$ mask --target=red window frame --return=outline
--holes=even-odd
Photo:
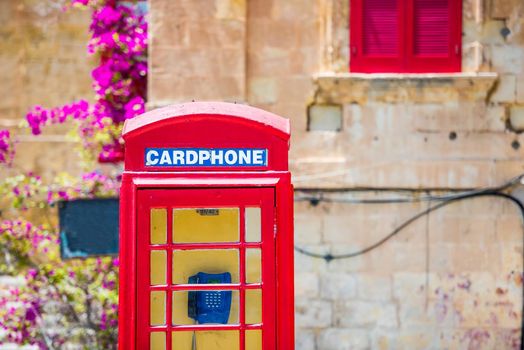
[[[397,54],[368,54],[364,53],[365,27],[364,8],[365,0],[351,0],[350,19],[350,71],[364,73],[436,73],[461,72],[462,0],[448,0],[448,14],[449,18],[448,39],[448,49],[446,54],[415,54],[416,33],[415,28],[415,11],[416,1],[422,0],[396,0],[397,28],[398,33]]]
[[[255,188],[250,188],[160,189],[142,189],[138,191],[137,232],[137,337],[136,349],[150,349],[150,333],[154,330],[166,333],[166,350],[172,350],[171,333],[176,331],[223,330],[239,330],[239,350],[245,350],[245,330],[262,330],[262,349],[275,349],[276,315],[274,307],[268,307],[276,304],[276,277],[275,252],[276,244],[273,229],[275,214],[275,188],[271,187]],[[240,207],[240,241],[235,243],[172,243],[172,208]],[[177,249],[233,249],[239,249],[239,271],[240,283],[213,285],[172,285],[172,250]],[[171,304],[172,292],[186,290],[235,290],[239,291],[239,325],[172,325]],[[150,209],[159,207],[167,207],[167,243],[159,246],[150,245]],[[150,264],[149,255],[151,250],[167,250],[167,286],[150,286]],[[246,289],[262,289],[262,324],[245,325],[245,293]],[[245,243],[245,207],[257,206],[261,208],[261,243]],[[155,290],[166,291],[166,326],[150,326],[149,293]],[[245,256],[246,248],[260,248],[262,252],[261,261],[262,274],[260,283],[246,283]]]

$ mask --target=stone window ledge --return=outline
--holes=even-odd
[[[315,88],[315,104],[343,104],[350,103],[365,104],[370,102],[385,103],[449,103],[464,101],[486,100],[498,79],[498,74],[490,72],[473,73],[413,74],[395,74],[389,73],[373,74],[351,73],[320,73],[313,77]]]

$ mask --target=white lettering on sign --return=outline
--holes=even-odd
[[[161,154],[160,165],[164,165],[171,164],[172,161],[169,155],[169,152],[162,152]]]
[[[267,149],[250,149],[246,148],[238,149],[213,149],[191,148],[147,148],[145,151],[145,166],[173,167],[188,166],[221,167],[225,166],[238,167],[260,167],[267,166],[268,158],[268,154]]]
[[[158,159],[159,155],[158,151],[154,150],[150,150],[149,152],[146,152],[146,165],[153,166],[157,165],[159,161]]]
[[[188,150],[186,154],[186,162],[185,160],[186,165],[193,165],[197,163],[198,161],[198,154],[196,151],[192,150]],[[165,153],[170,152],[166,150]],[[173,165],[175,165],[174,163]]]

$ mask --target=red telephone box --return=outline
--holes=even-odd
[[[289,350],[294,348],[293,243],[293,192],[288,169],[289,120],[258,109],[238,104],[199,102],[172,106],[152,111],[126,122],[123,133],[126,151],[120,203],[120,261],[119,350]]]

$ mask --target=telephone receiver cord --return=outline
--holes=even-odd
[[[196,332],[194,329],[192,337],[192,350],[197,350],[196,343]],[[198,321],[195,321],[195,325],[198,325]]]

